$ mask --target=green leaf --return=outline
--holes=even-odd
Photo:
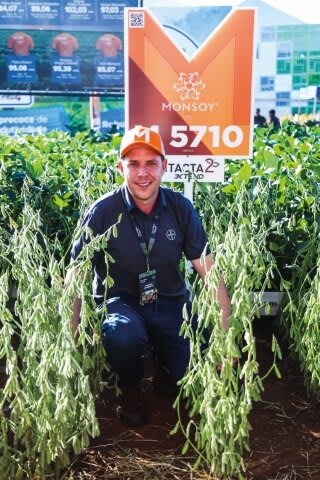
[[[38,179],[43,173],[43,165],[42,161],[38,159],[39,160],[34,161],[33,164],[33,170],[34,174]]]
[[[264,153],[265,166],[268,170],[269,168],[273,169],[276,169],[278,166],[279,158],[272,152],[268,150],[265,150]]]
[[[27,173],[31,176],[34,176],[35,172],[33,165],[29,161],[25,160],[25,165]]]
[[[53,197],[53,201],[59,208],[63,208],[66,204],[66,202],[60,197],[58,195],[54,195]]]
[[[300,147],[301,152],[305,153],[309,153],[311,146],[307,143],[303,143],[302,141],[299,145],[299,149]]]
[[[230,184],[226,185],[226,186],[222,188],[222,191],[226,193],[235,193],[236,191],[236,186],[235,188],[234,184]]]
[[[243,166],[240,169],[237,175],[238,178],[243,181],[247,182],[250,180],[251,176],[251,167],[249,163],[250,162],[245,162]]]
[[[274,242],[268,242],[269,249],[274,252],[278,252],[279,251],[279,247],[278,244],[277,244]]]
[[[281,177],[279,181],[279,185],[278,188],[279,192],[283,192],[285,190],[286,186],[286,177]]]
[[[66,200],[72,196],[73,194],[73,192],[69,191],[67,191],[67,192],[63,194],[63,199]]]
[[[100,183],[101,181],[104,182],[106,181],[106,174],[104,173],[100,173],[102,172],[98,173],[97,178],[97,179]]]
[[[308,196],[304,198],[304,200],[307,204],[308,206],[313,204],[315,200],[314,197]]]
[[[11,151],[12,146],[11,143],[9,143],[2,148],[1,149],[0,153],[3,155],[9,154]]]

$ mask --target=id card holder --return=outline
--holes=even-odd
[[[144,305],[144,304],[153,302],[157,299],[158,293],[156,286],[156,270],[150,270],[139,275],[139,279],[140,301],[140,305]]]

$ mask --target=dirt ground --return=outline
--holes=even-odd
[[[282,376],[280,380],[273,374],[266,379],[264,384],[265,388],[261,401],[255,403],[250,418],[252,429],[250,436],[250,451],[245,458],[247,480],[320,480],[320,402],[308,398],[298,366],[290,357],[285,343],[280,341],[284,359],[278,363]],[[131,431],[115,419],[114,413],[116,402],[106,391],[97,403],[97,413],[99,418],[101,434],[77,459],[68,473],[68,478],[79,479],[146,480],[167,479],[191,480],[212,478],[204,472],[193,472],[188,464],[192,464],[192,457],[181,456],[181,448],[184,442],[183,437],[178,435],[170,436],[169,433],[176,421],[176,415],[172,408],[172,401],[155,395],[152,389],[152,378],[148,377],[144,381],[145,398],[149,413],[148,425]],[[265,373],[272,363],[271,344],[271,336],[275,328],[276,318],[265,317],[254,321],[254,326],[261,374]]]

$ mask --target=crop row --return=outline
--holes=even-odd
[[[90,256],[93,250],[105,245],[109,235],[116,235],[116,227],[103,238],[92,240],[78,261],[84,274],[65,288],[63,280],[68,269],[69,248],[78,223],[87,205],[99,196],[122,182],[115,168],[120,137],[101,138],[94,134],[83,132],[72,137],[62,132],[53,132],[45,136],[31,137],[0,138],[0,365],[5,371],[5,379],[0,386],[1,427],[0,448],[0,478],[45,478],[49,474],[61,479],[63,470],[99,430],[94,408],[95,398],[106,385],[102,374],[107,367],[99,335],[100,327],[91,296]],[[199,333],[194,336],[188,327],[187,317],[181,333],[190,337],[192,357],[175,403],[179,420],[173,431],[182,430],[186,437],[184,453],[191,447],[198,452],[198,463],[206,462],[213,474],[244,476],[243,453],[250,448],[248,416],[254,401],[259,400],[264,378],[256,358],[256,348],[252,325],[266,290],[285,290],[287,302],[280,315],[279,324],[298,358],[310,392],[319,395],[320,367],[316,353],[320,338],[317,317],[319,309],[319,202],[320,166],[319,127],[286,123],[277,134],[265,128],[255,132],[253,158],[226,162],[225,182],[221,184],[195,184],[194,203],[206,227],[216,265],[210,276],[208,289],[202,289],[192,274],[188,273],[194,296],[193,307],[199,315]],[[216,287],[220,273],[225,277],[231,295],[232,313],[228,332],[221,330],[219,309],[210,292]],[[75,345],[70,329],[72,299],[76,295],[82,298],[83,310],[80,334]],[[212,335],[205,356],[201,354],[203,328],[208,328]],[[279,374],[275,358],[281,355],[275,338],[272,344],[275,361],[269,368]],[[182,403],[189,407],[189,422],[180,422],[180,407]],[[182,190],[183,185],[176,184],[172,187]]]

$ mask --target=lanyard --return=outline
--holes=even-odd
[[[146,241],[139,227],[138,226],[133,214],[131,214],[133,225],[137,234],[140,246],[142,250],[146,257],[147,267],[147,271],[149,271],[149,255],[153,247],[155,242],[155,238],[158,226],[159,215],[156,215],[152,226],[150,238],[147,246]]]

